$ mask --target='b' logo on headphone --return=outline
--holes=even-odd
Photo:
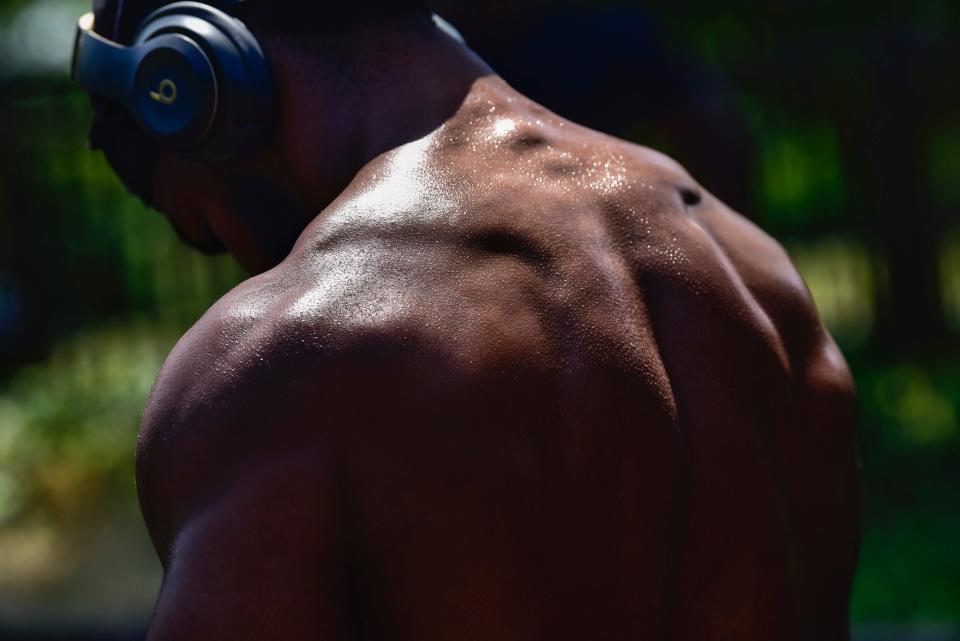
[[[166,105],[173,104],[177,99],[177,86],[171,79],[163,79],[160,83],[156,90],[150,92],[150,98],[156,102]]]

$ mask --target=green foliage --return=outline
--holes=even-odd
[[[922,510],[904,511],[895,523],[872,525],[866,531],[863,540],[851,614],[855,621],[955,621],[960,617],[960,589],[957,578],[960,574],[960,554],[956,553],[956,539],[960,524],[954,505],[946,502]]]
[[[139,521],[132,466],[137,432],[144,401],[165,355],[173,343],[176,332],[138,321],[86,330],[59,344],[45,362],[25,368],[0,390],[0,604],[0,616],[8,617],[53,610],[60,616],[72,610],[78,616],[91,616],[90,609],[102,611],[105,606],[90,600],[93,593],[129,608],[127,615],[146,616],[160,576]],[[88,576],[92,568],[110,567],[109,576]]]
[[[100,327],[61,343],[45,362],[25,368],[0,391],[0,516],[0,527],[39,519],[52,520],[81,518],[90,504],[116,497],[129,501],[132,496],[132,453],[143,405],[166,351],[172,346],[174,334],[140,322],[114,327]]]
[[[937,128],[929,140],[927,154],[928,169],[931,186],[936,194],[945,201],[953,205],[960,205],[960,122],[956,122],[946,126]]]
[[[869,339],[875,319],[878,284],[876,260],[861,242],[835,237],[827,237],[817,241],[788,247],[791,257],[810,289],[823,321],[842,347],[853,348],[862,346]]]
[[[845,209],[845,192],[835,131],[828,125],[818,123],[804,127],[776,127],[761,135],[759,191],[758,201],[763,214],[781,227],[807,225],[840,215]]]
[[[960,331],[960,231],[955,231],[945,239],[940,254],[940,281],[945,312],[949,323],[956,331]]]
[[[865,525],[860,565],[854,594],[853,613],[858,620],[897,620],[960,621],[960,549],[956,544],[960,523],[955,491],[960,485],[960,426],[960,358],[931,363],[854,363],[860,391],[862,417],[860,435],[862,458],[864,462]]]

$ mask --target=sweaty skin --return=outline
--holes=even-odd
[[[137,473],[143,510],[166,573],[149,640],[643,641],[836,641],[848,638],[847,606],[857,547],[858,508],[852,383],[844,360],[818,319],[805,286],[779,245],[701,188],[677,163],[653,151],[580,127],[531,102],[492,75],[476,81],[459,110],[434,132],[375,158],[307,229],[282,264],[244,283],[216,304],[174,349],[157,382],[142,427]]]

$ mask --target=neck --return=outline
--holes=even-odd
[[[315,214],[327,206],[369,162],[386,152],[434,131],[455,114],[477,79],[494,74],[492,70],[471,51],[431,25],[380,27],[356,37],[364,39],[356,45],[357,56],[366,59],[349,64],[350,70],[337,69],[317,55],[307,56],[288,48],[279,47],[275,57],[282,108],[280,133],[287,169],[303,204]]]

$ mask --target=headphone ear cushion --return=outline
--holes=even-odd
[[[212,64],[201,47],[183,35],[165,34],[151,41],[137,68],[134,83],[134,95],[131,107],[135,118],[146,131],[167,147],[179,151],[187,151],[195,147],[212,126],[217,111],[218,95],[218,84]]]
[[[262,49],[253,34],[237,19],[210,6],[192,2],[178,2],[163,7],[149,16],[137,35],[136,46],[152,48],[155,41],[176,36],[192,44],[205,55],[213,76],[208,86],[213,86],[213,115],[206,128],[194,142],[190,151],[207,158],[221,159],[251,152],[266,140],[275,117],[273,88],[269,67]],[[192,77],[198,78],[197,86],[191,88],[196,99],[198,122],[205,113],[211,94],[203,94],[200,80],[205,83],[208,79],[191,57],[188,61]],[[156,118],[143,117],[148,129],[155,124],[175,126],[178,122],[175,115],[163,116],[167,111],[154,104],[143,104],[144,114],[160,111]],[[169,101],[169,84],[165,85],[167,93],[166,97],[159,91],[162,78],[155,73],[146,74],[145,86],[137,89],[139,103],[151,91]],[[189,133],[196,135],[201,126],[195,123]]]

